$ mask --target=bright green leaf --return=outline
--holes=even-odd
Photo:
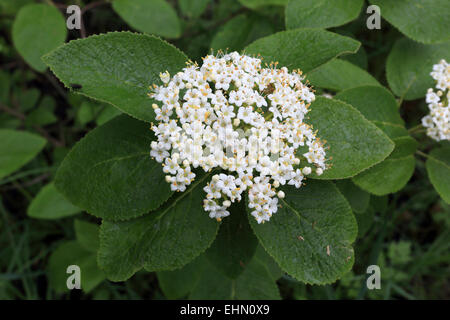
[[[353,178],[353,182],[361,188],[375,195],[385,195],[389,193],[393,193],[398,191],[404,187],[411,177],[414,171],[415,165],[415,160],[414,156],[410,155],[402,158],[392,158],[390,157],[384,161],[365,171]]]
[[[27,215],[34,218],[43,219],[57,219],[67,217],[81,212],[81,209],[75,206],[68,201],[63,196],[55,187],[53,182],[43,187],[36,196],[31,203],[28,208]]]
[[[59,79],[68,87],[73,83],[83,85],[76,92],[103,102],[110,103],[124,112],[144,121],[153,121],[155,116],[152,107],[153,100],[148,97],[149,86],[155,83],[160,84],[159,73],[168,70],[172,75],[184,68],[187,57],[173,46],[155,37],[141,34],[135,34],[127,32],[115,32],[106,34],[94,36],[84,39],[72,41],[47,55],[43,59]]]
[[[252,54],[256,55],[260,54],[266,63],[278,61],[280,67],[285,66],[292,70],[299,68],[304,72],[309,72],[330,60],[345,53],[354,53],[360,48],[360,43],[353,39],[320,29],[296,29],[281,32],[259,39],[252,43],[244,49],[246,54]]]
[[[371,121],[378,121],[401,125],[405,124],[399,113],[397,102],[392,94],[385,88],[378,86],[363,86],[341,91],[333,98],[346,102],[359,110],[363,114],[365,118]]]
[[[313,125],[314,130],[318,130],[318,135],[322,140],[326,140],[326,146],[330,148],[326,150],[329,165],[331,163],[331,168],[325,170],[323,175],[313,178],[326,179],[342,179],[351,177],[385,159],[392,151],[394,147],[394,143],[379,129],[369,121],[362,116],[361,113],[351,106],[338,100],[317,97],[311,106],[307,122]]]
[[[333,282],[351,269],[354,259],[354,254],[352,246],[357,234],[357,224],[348,203],[332,182],[311,180],[299,190],[291,186],[283,187],[286,197],[280,200],[280,206],[278,210],[267,223],[258,224],[253,217],[249,215],[250,223],[261,244],[280,266],[288,274],[303,282],[311,284],[324,284]]]
[[[376,86],[381,84],[366,71],[347,61],[339,59],[334,59],[311,72],[306,76],[313,86],[328,89],[334,91],[339,91],[367,85]]]
[[[124,115],[122,115],[93,130],[75,145],[58,169],[55,182],[57,188],[74,204],[92,214],[99,217],[114,220],[122,220],[137,217],[157,208],[171,195],[169,184],[165,180],[161,164],[151,159],[149,154],[150,146],[153,136],[147,124]]]
[[[398,191],[406,184],[413,174],[415,163],[414,158],[410,156],[415,152],[418,142],[409,136],[407,130],[403,127],[404,122],[400,116],[398,107],[395,99],[389,91],[382,87],[366,86],[345,90],[337,94],[334,98],[347,102],[359,110],[364,116],[387,134],[395,144],[395,148],[386,160],[361,173],[352,180],[363,189],[376,195],[382,195]]]
[[[450,11],[450,2],[446,0],[369,0],[371,4],[379,6],[381,11],[381,16],[393,25],[404,34],[414,40],[425,43],[432,43],[445,42],[450,40],[450,20],[447,15]]]
[[[182,267],[191,261],[210,246],[216,236],[219,224],[216,220],[210,218],[203,208],[204,193],[203,188],[209,175],[209,173],[202,178],[197,178],[190,188],[156,211],[139,218],[122,222],[116,222],[104,221],[101,227],[100,238],[100,249],[98,254],[99,264],[110,280],[117,281],[126,280],[143,267],[149,271],[171,270]]]
[[[331,1],[327,0],[291,0],[286,7],[286,28],[290,29],[310,27],[325,28],[339,26],[349,22],[357,18],[361,10],[364,0],[335,0]]]
[[[388,57],[386,65],[386,76],[390,87],[395,94],[405,100],[412,100],[424,97],[428,89],[435,86],[435,81],[430,75],[433,65],[438,63],[442,59],[450,60],[450,42],[438,45],[424,45],[405,38],[401,38],[395,43]]]
[[[14,22],[12,30],[12,37],[14,45],[26,62],[39,72],[43,72],[46,68],[45,64],[40,60],[42,56],[65,42],[67,34],[67,30],[64,18],[57,8],[53,6],[45,4],[31,4],[22,8],[17,15]]]
[[[112,5],[115,12],[133,28],[142,32],[159,35],[168,38],[178,38],[181,33],[181,29],[180,22],[175,11],[167,1],[163,0],[113,0]]]
[[[9,129],[0,129],[0,179],[12,173],[20,168],[31,160],[42,150],[46,143],[46,140],[39,136],[28,132],[11,130]]]
[[[426,167],[429,178],[434,187],[444,201],[450,204],[450,149],[448,146],[443,148],[435,149],[431,151],[428,158],[426,162]]]

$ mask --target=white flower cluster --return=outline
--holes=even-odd
[[[168,72],[160,74],[163,85],[159,86],[154,85],[150,96],[162,104],[153,106],[159,124],[151,126],[158,139],[151,144],[151,156],[163,164],[163,171],[167,173],[166,180],[174,191],[184,191],[196,176],[191,170],[200,167],[206,172],[216,168],[221,168],[223,173],[215,174],[205,188],[206,196],[204,207],[210,217],[218,220],[230,214],[228,210],[232,203],[242,199],[244,191],[248,189],[248,206],[253,209],[252,214],[259,223],[269,220],[278,207],[278,198],[284,198],[284,192],[275,190],[281,185],[289,184],[299,188],[305,176],[314,172],[319,176],[327,167],[323,142],[317,138],[313,128],[303,121],[310,104],[316,98],[311,89],[302,83],[303,78],[299,70],[289,73],[286,67],[279,69],[273,62],[265,68],[261,67],[262,60],[233,52],[216,57],[211,55],[204,57],[202,66],[190,63],[180,72],[171,77]],[[303,148],[303,154],[296,154],[297,148]],[[301,160],[308,165],[300,166]]]
[[[449,105],[450,95],[450,65],[445,60],[441,60],[440,63],[433,66],[433,70],[430,74],[437,82],[436,87],[437,91],[435,92],[431,87],[428,91],[426,97],[426,101],[430,110],[430,114],[424,117],[422,121],[423,126],[427,128],[427,135],[438,141],[443,140],[450,140],[450,109]]]

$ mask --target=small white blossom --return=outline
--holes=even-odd
[[[158,140],[152,142],[150,155],[157,161],[163,164],[163,170],[172,190],[183,192],[194,180],[200,167],[203,171],[220,170],[220,174],[215,174],[203,189],[207,195],[202,205],[210,217],[219,220],[231,214],[228,210],[233,203],[242,200],[244,190],[248,192],[248,206],[258,223],[267,222],[278,209],[278,199],[285,198],[285,192],[277,189],[285,183],[300,188],[305,176],[311,174],[313,166],[318,176],[327,169],[324,145],[311,126],[303,122],[315,97],[312,89],[305,85],[300,71],[289,72],[285,67],[278,69],[275,63],[262,69],[260,59],[232,52],[221,56],[206,55],[201,66],[191,63],[171,78],[168,72],[159,74],[164,85],[154,86],[150,96],[160,103],[153,106],[158,123],[151,126]],[[307,153],[296,153],[301,146]]]
[[[426,97],[426,102],[428,105],[430,113],[422,119],[422,124],[427,130],[427,135],[438,141],[445,140],[450,140],[450,109],[449,105],[450,95],[450,65],[445,60],[441,60],[439,63],[433,66],[433,70],[430,74],[436,81],[436,93],[431,87],[428,91]]]

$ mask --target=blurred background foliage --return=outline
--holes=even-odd
[[[256,39],[290,28],[318,25],[331,31],[357,39],[363,44],[356,54],[345,56],[338,60],[356,67],[362,83],[388,85],[385,70],[387,58],[397,40],[404,36],[383,19],[381,30],[367,30],[366,2],[345,16],[333,13],[323,21],[303,19],[285,14],[286,0],[165,0],[64,1],[0,0],[0,272],[0,299],[164,299],[171,296],[161,288],[156,273],[140,272],[125,283],[108,282],[96,265],[95,248],[88,244],[97,239],[97,220],[66,201],[53,186],[52,179],[59,164],[73,145],[90,130],[120,114],[117,109],[75,94],[60,83],[40,60],[41,56],[67,41],[110,31],[130,30],[159,35],[179,48],[195,61],[214,50],[241,50]],[[284,274],[278,281],[281,298],[289,299],[450,299],[450,206],[444,203],[429,182],[423,159],[417,156],[415,170],[409,182],[400,192],[380,197],[365,193],[349,181],[337,185],[351,202],[359,225],[359,236],[355,246],[356,257],[354,269],[333,285],[321,286],[305,285]],[[90,274],[82,279],[83,290],[68,291],[64,286],[66,275],[62,267],[69,256],[77,255],[78,263]],[[425,102],[412,94],[401,105],[401,114],[408,128],[415,127],[427,110]],[[66,6],[75,4],[82,8],[82,30],[65,29]],[[382,290],[366,290],[366,266],[377,263],[381,268]],[[336,83],[321,84],[318,93],[334,93],[348,87],[343,81]],[[421,131],[415,136],[423,152],[429,150],[431,142]],[[316,75],[317,83],[328,80]],[[293,10],[297,4],[289,3]]]

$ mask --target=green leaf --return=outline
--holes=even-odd
[[[430,75],[433,65],[438,63],[442,59],[450,60],[450,43],[438,45],[426,45],[420,44],[405,38],[401,38],[395,43],[388,57],[386,65],[386,76],[390,87],[394,93],[402,99],[407,100],[412,100],[424,97],[428,88],[435,86],[435,81]]]
[[[131,118],[125,115],[121,115],[92,131],[75,145],[58,169],[55,181],[56,187],[74,204],[95,216],[112,220],[122,220],[137,217],[157,208],[170,197],[171,193],[169,185],[166,181],[161,164],[151,159],[149,154],[150,144],[153,139],[153,135],[146,123]]]
[[[307,78],[313,86],[328,89],[334,91],[340,91],[366,85],[379,86],[379,82],[366,71],[347,61],[339,59],[334,59],[318,68],[307,75]]]
[[[204,254],[202,254],[191,262],[180,269],[175,270],[171,271],[160,271],[156,273],[160,287],[164,294],[167,299],[180,299],[185,297],[189,294],[192,289],[196,284],[198,280],[201,276],[203,272],[204,267],[208,262]]]
[[[52,182],[43,187],[36,196],[31,203],[28,208],[27,215],[33,218],[44,219],[58,219],[74,215],[82,211],[81,209],[75,206],[65,199],[61,193],[59,193]]]
[[[57,122],[58,118],[54,114],[56,103],[54,99],[50,96],[44,96],[39,104],[37,108],[33,109],[30,113],[28,113],[25,120],[25,124],[28,126],[34,125],[43,126],[51,124]]]
[[[46,143],[46,140],[39,136],[28,132],[11,130],[9,129],[0,129],[0,179],[12,173],[20,168],[31,160],[42,150]]]
[[[41,94],[39,90],[36,88],[25,90],[24,89],[15,87],[16,91],[14,93],[16,99],[17,97],[17,103],[19,106],[21,111],[26,112],[34,108],[36,105],[39,99]]]
[[[21,8],[15,19],[12,29],[12,39],[15,47],[20,54],[31,67],[40,72],[45,71],[46,67],[41,60],[42,56],[65,42],[67,34],[67,30],[64,18],[56,7],[45,4],[31,4]]]
[[[414,156],[410,155],[400,158],[392,158],[390,157],[381,163],[361,173],[355,177],[353,177],[353,182],[361,188],[373,194],[380,196],[396,192],[403,188],[412,176],[415,166],[415,160]]]
[[[386,122],[394,124],[404,125],[404,122],[399,113],[398,106],[394,96],[385,88],[378,86],[364,86],[340,91],[334,98],[343,101],[355,107],[363,114],[365,118],[371,121],[377,121]]]
[[[288,2],[290,0],[239,0],[240,3],[245,6],[249,8],[254,9],[265,6],[273,5],[280,6],[285,6]]]
[[[431,151],[428,158],[426,162],[426,167],[429,178],[434,187],[441,197],[445,202],[450,204],[450,147],[443,147]]]
[[[331,1],[327,0],[291,0],[286,7],[286,28],[291,29],[309,27],[326,28],[339,26],[347,23],[357,18],[361,10],[364,0],[335,0]]]
[[[381,16],[394,26],[404,34],[414,40],[425,43],[432,43],[445,42],[450,40],[450,19],[448,19],[448,12],[450,12],[450,2],[446,0],[370,0],[370,3],[379,6],[381,10]]]
[[[197,18],[201,16],[203,14],[211,0],[178,0],[178,4],[183,15],[184,15],[190,18]]]
[[[355,213],[355,217],[357,221],[358,225],[358,238],[362,238],[365,235],[372,225],[374,221],[375,211],[370,205],[365,212],[353,212]]]
[[[395,148],[394,150],[390,155],[388,159],[397,159],[405,157],[414,154],[417,149],[418,145],[418,143],[416,140],[409,136],[401,136],[403,137],[392,138],[395,144]]]
[[[202,205],[205,196],[203,188],[210,174],[206,174],[201,178],[197,178],[191,187],[163,207],[140,218],[122,222],[116,222],[104,221],[101,226],[100,239],[100,249],[98,255],[99,264],[110,280],[117,281],[125,280],[132,276],[135,272],[144,267],[148,271],[172,270],[183,266],[191,261],[210,246],[217,234],[219,224],[216,220],[209,218]]]
[[[107,105],[107,107],[106,105],[102,111],[101,111],[96,120],[96,124],[99,126],[105,123],[114,118],[122,113],[120,110],[111,106]]]
[[[258,242],[248,223],[244,201],[233,204],[230,210],[230,216],[224,219],[220,227],[218,235],[210,248],[206,252],[206,256],[210,262],[219,270],[227,276],[234,279],[244,271],[245,267],[252,258],[255,252]]]
[[[349,179],[343,180],[337,180],[336,185],[341,193],[342,193],[347,200],[351,206],[353,212],[362,213],[368,209],[370,200],[370,194],[359,188]]]
[[[244,50],[246,54],[260,54],[266,63],[278,61],[281,67],[284,66],[292,70],[299,68],[304,72],[309,72],[330,60],[345,53],[354,53],[360,48],[360,43],[356,40],[323,30],[319,29],[297,29],[280,32],[257,40],[248,46]]]
[[[237,279],[231,279],[222,274],[211,264],[207,260],[203,264],[203,272],[194,286],[189,296],[189,299],[202,300],[222,300],[226,299],[247,300],[269,300],[280,299],[279,291],[275,281],[271,277],[269,271],[263,263],[257,259],[252,259],[245,269]]]
[[[95,117],[99,106],[94,103],[90,101],[87,100],[82,102],[82,103],[77,111],[77,119],[82,126],[83,126],[92,121]]]
[[[352,179],[361,188],[376,195],[383,195],[395,192],[404,187],[413,174],[415,163],[414,157],[411,156],[415,151],[417,147],[417,141],[410,137],[407,131],[404,127],[404,122],[400,116],[398,107],[395,99],[389,91],[382,87],[364,86],[346,90],[337,94],[334,98],[347,102],[356,108],[369,120],[385,132],[392,140],[395,144],[395,148],[386,160],[370,168]]]
[[[133,28],[142,32],[159,35],[168,38],[178,38],[181,34],[181,29],[180,22],[174,9],[164,0],[113,0],[112,5],[115,12]]]
[[[270,22],[265,17],[255,16],[249,16],[242,14],[235,17],[222,26],[222,27],[215,35],[211,43],[211,48],[216,51],[220,49],[230,51],[238,51],[242,49],[251,42],[257,39],[271,34],[274,32],[274,28]]]
[[[299,190],[290,186],[282,188],[286,194],[285,198],[280,200],[280,206],[269,222],[259,225],[249,213],[250,223],[261,244],[275,260],[283,270],[300,281],[311,284],[324,284],[333,282],[351,269],[354,259],[354,254],[352,246],[357,234],[357,224],[348,203],[332,182],[311,180]]]
[[[55,249],[50,257],[47,273],[51,287],[58,293],[69,293],[70,291],[67,287],[67,279],[72,275],[66,272],[68,267],[72,265],[76,265],[80,267],[81,281],[81,289],[86,293],[90,292],[93,289],[105,279],[105,275],[97,266],[95,253],[89,251],[84,248],[76,241],[69,241],[64,242]]]
[[[254,257],[253,255],[253,260],[258,260],[268,271],[271,277],[274,281],[276,281],[284,275],[284,273],[280,268],[273,258],[267,253],[261,245],[258,245],[255,252]]]
[[[32,2],[34,0],[13,0],[15,1],[7,0],[0,0],[0,12],[1,12],[5,15],[15,15],[19,9],[23,6]]]
[[[361,113],[351,106],[338,100],[317,97],[311,106],[307,122],[313,126],[314,130],[318,130],[318,135],[322,140],[326,140],[326,146],[330,147],[326,151],[329,165],[331,163],[331,168],[325,170],[323,175],[313,178],[326,179],[343,179],[351,177],[383,160],[391,153],[394,148],[394,143],[379,129],[373,124],[362,116]]]
[[[77,241],[82,247],[88,251],[96,253],[99,248],[99,226],[93,223],[88,222],[81,220],[76,219],[74,222],[75,233]]]
[[[185,298],[190,292],[194,291],[190,298],[209,299],[218,299],[245,298],[254,299],[258,298],[265,299],[279,299],[280,297],[275,282],[284,274],[271,257],[266,253],[262,247],[258,245],[251,261],[245,267],[244,271],[235,279],[230,278],[220,272],[210,260],[203,254],[182,268],[171,271],[163,271],[157,272],[158,282],[167,299],[176,299]],[[247,269],[251,272],[256,272],[260,274],[260,277],[254,276],[253,281],[249,281],[250,278]],[[233,285],[236,290],[233,292]],[[248,298],[244,294],[249,294]]]
[[[155,115],[151,106],[154,101],[147,96],[149,92],[149,85],[162,83],[159,77],[160,72],[168,71],[173,74],[181,70],[185,65],[187,58],[184,54],[171,45],[155,37],[141,34],[135,34],[127,32],[115,32],[106,34],[94,36],[84,39],[72,41],[46,55],[43,59],[59,79],[68,87],[72,84],[79,84],[83,87],[76,92],[100,101],[109,103],[132,116],[145,121],[153,122]]]

